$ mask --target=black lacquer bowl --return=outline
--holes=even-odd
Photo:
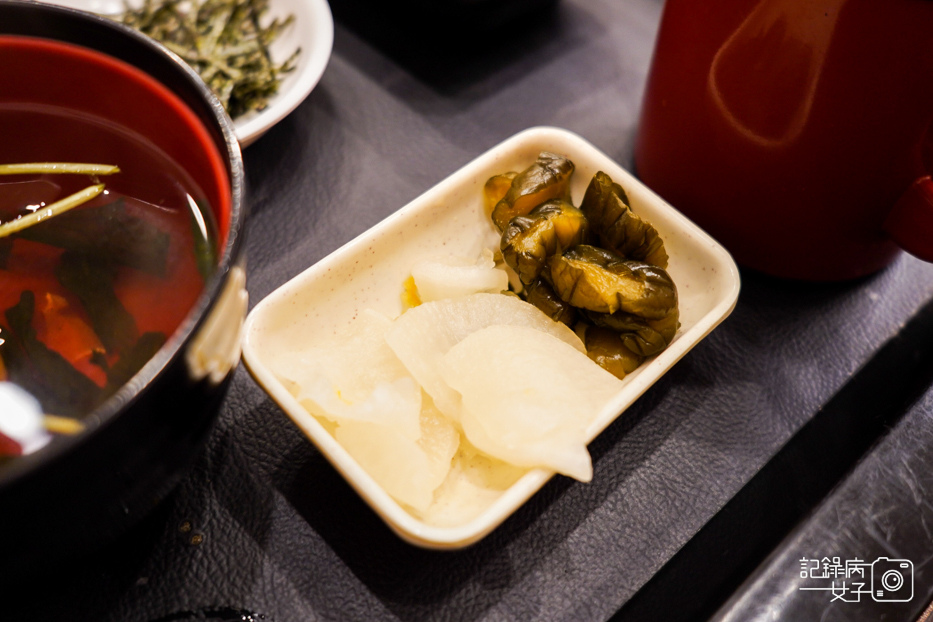
[[[185,169],[206,194],[219,227],[218,263],[199,298],[176,331],[134,377],[85,419],[86,429],[78,435],[58,437],[42,449],[0,465],[0,580],[27,575],[48,565],[50,560],[71,558],[112,541],[152,511],[173,489],[205,440],[239,357],[239,340],[247,305],[243,262],[241,254],[245,217],[243,163],[233,127],[218,100],[184,62],[142,35],[108,19],[70,9],[30,2],[0,0],[0,102],[66,105],[114,119],[149,139]],[[22,71],[22,60],[11,60],[11,50],[24,41],[52,49],[69,48],[62,63],[37,64],[43,71]],[[95,78],[74,82],[86,54],[93,57]]]

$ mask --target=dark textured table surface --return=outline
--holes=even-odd
[[[748,485],[783,467],[772,460],[823,412],[846,414],[831,405],[854,382],[874,382],[872,375],[859,374],[933,296],[933,267],[905,255],[883,273],[855,282],[822,286],[787,283],[743,271],[743,290],[734,313],[591,444],[596,475],[589,485],[558,477],[483,542],[460,552],[432,552],[410,547],[391,533],[240,367],[205,452],[168,502],[129,536],[60,577],[37,600],[10,598],[7,613],[17,619],[148,620],[603,620],[618,612],[621,619],[690,619],[710,615],[785,535],[778,526],[762,540],[749,508],[763,513]],[[513,27],[513,36],[461,44],[460,53],[420,53],[415,39],[399,49],[374,42],[338,18],[333,56],[319,86],[297,110],[244,152],[252,207],[247,254],[251,306],[293,276],[376,223],[485,150],[528,126],[551,125],[573,130],[629,168],[640,103],[662,5],[659,0],[562,0],[551,15]],[[803,518],[835,482],[829,482],[783,521],[788,526]],[[909,407],[929,438],[930,398]],[[736,543],[755,542],[752,552],[715,546],[717,527]],[[875,550],[822,552],[816,539],[808,555],[875,555]],[[797,502],[777,496],[774,508]],[[706,557],[705,547],[714,548],[723,559]],[[899,429],[898,444],[914,432]],[[919,473],[921,462],[903,465]],[[840,478],[851,470],[838,464]]]

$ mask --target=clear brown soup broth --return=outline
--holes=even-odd
[[[216,228],[204,195],[186,172],[144,137],[100,119],[57,108],[0,103],[0,164],[23,162],[79,162],[116,164],[122,172],[93,179],[86,175],[36,175],[0,176],[0,224],[29,213],[29,206],[50,203],[99,181],[106,184],[105,193],[85,204],[9,238],[0,238],[0,379],[18,383],[39,399],[47,413],[81,417],[101,403],[145,363],[157,347],[176,330],[201,293],[216,243]],[[90,252],[32,239],[57,220],[68,225],[80,211],[85,223],[104,206],[120,201],[120,223],[97,220],[109,233],[119,229],[133,256],[161,258],[142,269],[107,257],[88,257]],[[24,313],[24,292],[33,292],[32,337],[17,334],[11,314]],[[105,245],[99,228],[68,227],[80,237],[95,237],[96,253]],[[118,337],[102,335],[119,324]],[[145,247],[152,238],[164,252]],[[33,338],[55,354],[40,351]],[[74,286],[74,278],[84,279],[85,285]],[[61,274],[69,271],[80,276],[65,278]],[[71,374],[77,372],[93,385]]]

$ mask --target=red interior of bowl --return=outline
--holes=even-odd
[[[106,119],[140,134],[152,142],[189,173],[205,194],[214,212],[218,228],[220,247],[224,246],[229,230],[231,207],[230,183],[222,155],[207,130],[193,112],[165,86],[135,67],[107,55],[79,46],[37,38],[5,35],[0,38],[0,101],[60,106]]]

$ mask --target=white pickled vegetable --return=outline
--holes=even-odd
[[[364,310],[344,331],[329,343],[295,352],[277,361],[275,372],[297,386],[295,397],[312,413],[338,423],[357,421],[376,423],[392,427],[411,442],[417,441],[421,434],[419,419],[421,410],[421,389],[385,342],[385,333],[392,325],[392,320],[372,310]]]
[[[409,310],[396,319],[386,334],[386,341],[415,379],[433,399],[437,407],[446,415],[458,422],[460,407],[460,395],[441,377],[439,367],[441,360],[448,350],[469,335],[485,327],[498,324],[524,326],[550,334],[582,353],[586,351],[578,336],[564,324],[552,320],[534,306],[514,296],[499,294],[478,293],[472,295],[426,303]]]
[[[459,433],[452,423],[432,406],[430,399],[426,399],[420,417],[421,434],[419,440],[413,441],[391,425],[358,421],[342,421],[335,432],[335,438],[360,465],[393,498],[412,507],[420,512],[425,512],[432,502],[434,492],[445,479],[450,469],[451,461],[459,445]]]
[[[331,422],[328,426],[338,443],[387,493],[417,515],[435,524],[455,524],[488,504],[528,468],[548,468],[583,481],[592,479],[592,463],[586,447],[588,426],[620,387],[620,381],[587,358],[583,342],[572,330],[516,296],[497,293],[508,287],[506,273],[495,265],[490,251],[477,262],[422,262],[411,271],[421,302],[394,320],[366,309],[333,339],[279,359],[275,371],[310,413]]]
[[[508,288],[508,276],[505,271],[496,267],[492,252],[486,249],[478,261],[452,258],[422,261],[414,265],[411,272],[421,301],[426,302],[462,296],[480,292],[498,293]]]
[[[621,381],[592,362],[584,353],[550,334],[523,325],[493,325],[474,332],[449,349],[439,366],[440,374],[448,385],[462,395],[461,424],[468,439],[479,449],[495,457],[519,466],[550,468],[582,481],[589,481],[592,476],[592,464],[587,448],[586,429],[605,405],[621,389]]]

